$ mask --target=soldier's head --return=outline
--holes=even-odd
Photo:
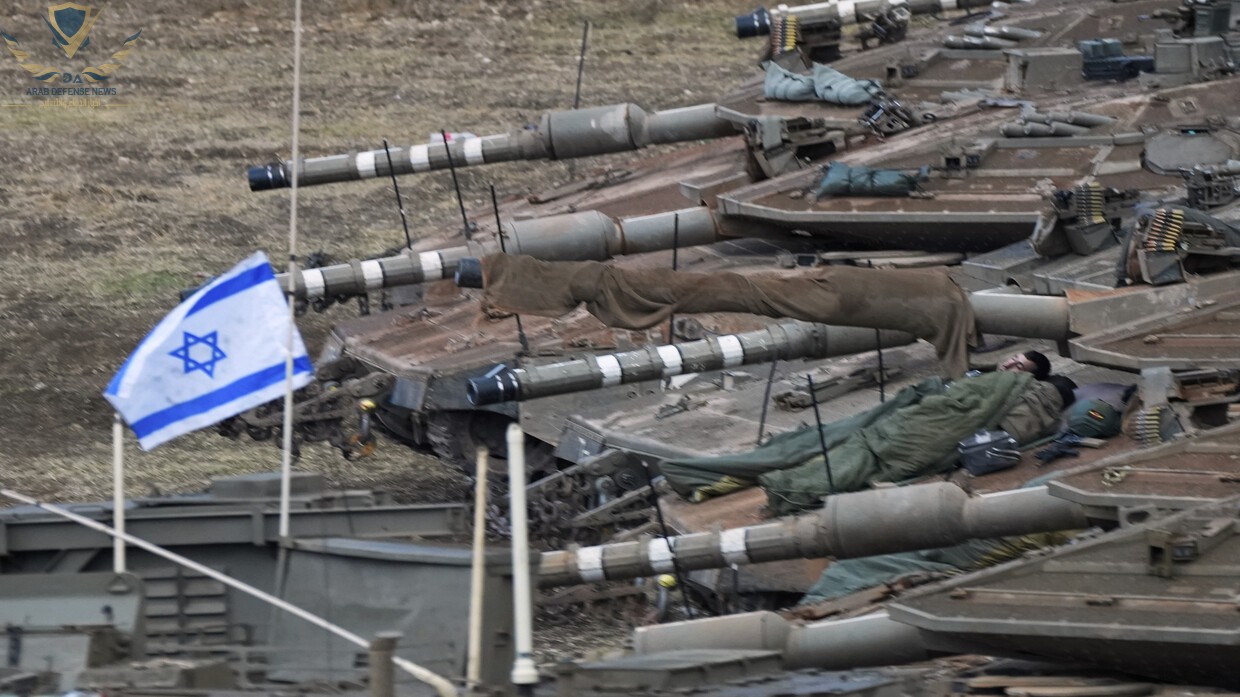
[[[999,365],[999,370],[1025,372],[1031,373],[1038,380],[1045,380],[1050,374],[1051,367],[1049,359],[1040,352],[1031,350],[1011,356]]]

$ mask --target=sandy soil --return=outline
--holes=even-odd
[[[102,61],[138,28],[141,41],[110,82],[119,92],[98,109],[41,108],[25,90],[37,85],[7,51],[0,51],[0,303],[0,485],[56,500],[105,496],[109,486],[109,410],[99,392],[146,331],[177,302],[177,292],[225,269],[257,248],[286,257],[288,193],[251,194],[244,185],[244,167],[288,155],[291,99],[291,2],[115,0],[106,4],[89,46],[69,61],[52,46],[40,16],[46,3],[22,0],[3,9],[0,25],[38,59],[79,69]],[[584,106],[630,101],[653,109],[700,103],[755,72],[756,45],[739,43],[730,33],[730,17],[749,8],[737,0],[607,2],[558,0],[495,2],[428,0],[306,2],[301,140],[304,154],[317,155],[424,140],[434,130],[499,132],[534,121],[545,110],[571,106],[582,19],[595,22],[583,90]],[[389,182],[376,181],[303,190],[299,254],[323,251],[337,258],[363,257],[397,245],[403,239]],[[130,488],[135,492],[197,490],[211,475],[275,469],[280,457],[271,443],[231,442],[209,431],[186,437],[147,454],[128,444]],[[392,489],[408,501],[461,497],[459,476],[426,457],[388,443],[372,458],[347,463],[325,444],[307,447],[299,466],[325,472],[335,481]],[[465,171],[460,175],[468,207],[481,207],[492,182],[504,196],[518,196],[568,179],[565,164],[517,163]],[[402,180],[414,236],[455,226],[456,205],[447,173]],[[338,308],[300,320],[313,354],[331,321],[357,310]],[[582,174],[602,162],[576,164]]]

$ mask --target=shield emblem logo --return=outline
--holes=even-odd
[[[68,58],[72,58],[78,50],[89,45],[89,35],[98,17],[102,10],[96,11],[90,6],[72,2],[66,2],[49,6],[46,21],[52,33],[53,43],[64,51]]]

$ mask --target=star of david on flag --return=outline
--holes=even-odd
[[[210,377],[214,377],[214,364],[228,356],[218,348],[218,332],[212,332],[203,337],[196,336],[189,332],[183,332],[184,344],[169,354],[184,361],[184,372],[188,373],[197,370],[203,371]],[[195,360],[192,346],[201,343],[210,347],[210,355],[202,361]]]
[[[281,396],[284,392],[290,321],[285,296],[265,255],[259,251],[196,292],[164,318],[137,347],[104,391],[105,397],[130,426],[146,451],[178,436],[212,424]],[[293,327],[293,390],[304,386],[313,380],[313,368],[300,335]]]

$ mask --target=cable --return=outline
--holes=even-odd
[[[383,141],[384,149],[389,167],[389,171],[394,189],[397,204],[403,227],[407,248],[412,248],[411,234],[408,226],[406,212],[403,206],[402,198],[391,158],[388,140],[385,138]]]
[[[503,232],[494,184],[490,184],[490,193],[495,217],[497,238],[502,252],[506,254],[506,245]],[[523,327],[522,319],[519,313],[514,313],[518,332],[518,338],[523,354],[529,355],[531,351],[529,343]]]
[[[451,152],[446,131],[441,129],[440,131],[445,153],[449,166],[452,178],[453,184],[463,223],[463,235],[468,242],[471,238],[471,233],[469,223],[465,209],[453,158]]]

